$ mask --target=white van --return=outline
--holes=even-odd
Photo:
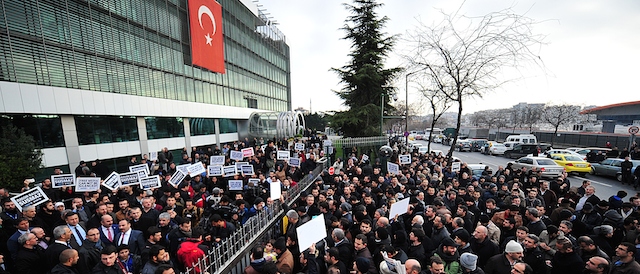
[[[537,143],[537,137],[531,134],[522,134],[520,135],[510,135],[506,138],[505,142],[513,142],[517,143],[530,144]]]

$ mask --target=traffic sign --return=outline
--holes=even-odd
[[[629,126],[628,132],[633,135],[633,134],[637,134],[640,130],[640,128],[637,126],[631,126],[630,128]]]
[[[330,167],[328,170],[329,175],[334,175],[335,171],[335,168],[334,167]]]

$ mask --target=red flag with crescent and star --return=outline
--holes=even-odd
[[[222,8],[220,4],[214,0],[189,0],[189,12],[192,58],[192,64],[219,73],[225,73],[224,60],[224,55],[222,19]]]

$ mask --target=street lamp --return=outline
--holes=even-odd
[[[383,128],[384,118],[395,118],[395,116],[384,116],[384,99],[386,94],[382,92],[381,97],[381,110],[380,127],[381,135],[385,136],[384,135],[384,130]],[[392,99],[395,101],[399,100],[398,99],[397,94],[393,93],[395,94],[392,94]]]
[[[409,115],[408,110],[409,112],[408,105],[408,86],[409,82],[408,80],[409,76],[416,73],[420,71],[419,69],[418,71],[414,71],[409,73],[405,75],[405,90],[406,94],[405,105],[405,134],[404,132],[405,138],[405,145],[409,146],[408,145],[408,135],[409,137],[408,130],[408,119]]]

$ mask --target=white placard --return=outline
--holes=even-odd
[[[100,182],[101,178],[99,177],[80,177],[76,179],[75,193],[76,192],[83,192],[88,191],[86,192],[97,191],[100,187]]]
[[[363,163],[364,161],[368,161],[369,160],[369,156],[365,154],[363,154],[362,157],[361,161],[362,159]]]
[[[294,148],[297,151],[304,151],[305,149],[305,144],[303,143],[295,143]]]
[[[120,186],[120,177],[118,173],[114,171],[102,182],[102,185],[109,189],[113,191],[114,190],[118,189]]]
[[[223,167],[223,171],[224,177],[230,177],[236,175],[238,173],[235,165],[231,166],[225,166]]]
[[[211,165],[209,166],[208,167],[208,175],[209,177],[218,176],[222,176],[223,174],[222,166],[216,165]]]
[[[158,160],[158,152],[156,151],[151,151],[153,152],[149,152],[149,159],[150,161],[154,161]]]
[[[308,249],[313,244],[322,240],[327,237],[327,232],[325,228],[325,220],[322,214],[314,217],[309,221],[296,229],[297,234],[299,243],[299,249],[301,253]]]
[[[254,169],[252,165],[244,165],[242,166],[241,166],[240,170],[244,176],[250,175],[249,176],[256,174],[254,172]]]
[[[399,158],[400,164],[411,164],[411,155],[399,155]]]
[[[244,158],[254,156],[254,151],[253,147],[248,147],[250,148],[245,148],[241,150],[242,153]]]
[[[255,178],[252,178],[248,179],[248,184],[252,184],[254,187],[260,185],[260,179]]]
[[[290,157],[288,162],[290,166],[300,167],[300,158],[294,158],[292,157],[291,159]]]
[[[75,174],[63,174],[59,175],[53,175],[51,176],[52,188],[58,188],[71,186],[75,186],[75,181],[76,177]]]
[[[241,180],[229,180],[228,183],[228,188],[230,191],[237,190],[243,190],[243,181]]]
[[[150,174],[148,165],[146,164],[138,164],[140,165],[130,166],[129,168],[130,172],[136,172],[140,174],[142,170],[144,173],[145,177],[149,175]]]
[[[230,159],[237,161],[242,161],[244,157],[243,156],[243,152],[241,151],[237,151],[234,150],[230,151]]]
[[[281,186],[280,182],[271,182],[270,185],[270,195],[271,199],[275,201],[276,200],[280,198],[281,194]]]
[[[214,165],[223,166],[225,163],[225,156],[211,156],[210,159],[210,165]]]
[[[194,177],[201,174],[206,172],[206,170],[202,163],[201,162],[197,162],[191,165],[187,168],[191,176]]]
[[[265,148],[267,147],[267,144],[263,144],[265,145],[261,145],[261,151],[264,152],[265,152]]]
[[[128,172],[130,173],[125,173],[119,174],[120,178],[121,186],[128,186],[135,185],[139,185],[139,173],[135,172]]]
[[[235,165],[238,170],[240,170],[242,166],[247,166],[251,164],[248,162],[236,162]]]
[[[175,170],[177,171],[173,174],[171,176],[169,183],[175,187],[177,187],[182,181],[186,176],[186,174],[179,170]]]
[[[36,206],[45,202],[49,200],[49,198],[39,186],[38,187],[32,188],[16,196],[11,198],[18,210],[22,211],[23,208],[29,206]]]
[[[398,201],[391,206],[389,213],[389,219],[393,219],[396,215],[401,215],[407,212],[408,212],[409,202],[410,202],[410,198],[405,198],[405,199]]]
[[[461,169],[461,163],[459,162],[453,162],[452,165],[452,172],[459,172]]]
[[[392,173],[393,174],[399,175],[401,174],[400,172],[399,165],[393,163],[387,162],[387,169],[388,173]]]
[[[278,150],[277,153],[277,160],[288,160],[290,158],[290,154],[289,151],[284,151]]]
[[[159,175],[154,175],[156,176],[152,176],[140,179],[140,187],[145,190],[149,189],[158,188],[161,186],[161,183]]]
[[[191,164],[182,164],[184,165],[180,165],[176,166],[176,170],[180,171],[185,174],[188,174],[189,173],[188,168]]]

